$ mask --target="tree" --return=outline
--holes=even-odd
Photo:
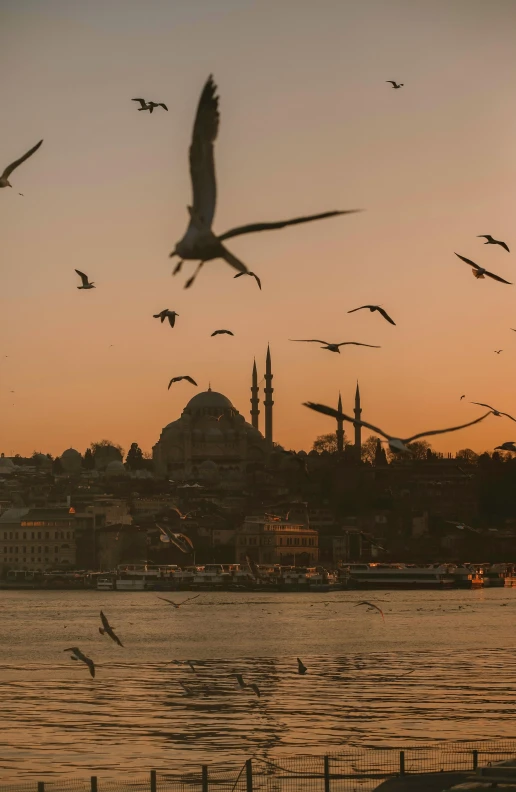
[[[123,449],[120,445],[112,443],[110,440],[104,439],[90,445],[96,469],[104,470],[110,462],[117,461],[122,461],[123,457]]]
[[[88,470],[92,470],[95,465],[93,455],[91,448],[88,448],[84,455],[83,461],[83,465],[84,469]]]
[[[318,453],[323,452],[336,453],[338,449],[337,446],[337,432],[333,433],[330,433],[318,436],[314,442],[311,450],[317,451]],[[344,446],[349,444],[344,432]]]
[[[59,475],[59,474],[63,473],[63,469],[60,458],[56,457],[54,461],[53,459],[52,471],[55,475]]]
[[[428,457],[428,451],[432,452],[430,443],[425,440],[419,440],[407,444],[407,446],[410,450],[413,459],[420,460],[426,460]]]
[[[132,470],[136,470],[141,469],[145,467],[143,453],[141,449],[137,443],[132,443],[127,455],[126,460],[126,465]]]
[[[476,464],[480,456],[470,448],[460,449],[456,454],[456,458],[468,463],[472,464]]]
[[[377,443],[379,439],[376,435],[370,435],[362,444],[361,453],[361,457],[362,461],[374,464],[376,457]]]

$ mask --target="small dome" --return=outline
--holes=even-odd
[[[80,453],[76,450],[72,448],[68,448],[62,453],[60,458],[63,469],[67,472],[77,472],[81,469],[82,465],[82,457]]]
[[[234,409],[233,405],[227,397],[220,393],[209,389],[209,390],[196,394],[187,404],[184,411],[195,412],[206,409],[215,408],[220,408],[221,410]]]
[[[62,461],[64,459],[81,458],[81,454],[75,449],[71,447],[62,452],[60,459],[61,458]]]
[[[16,467],[11,458],[2,456],[0,459],[0,472],[4,473],[7,472],[13,472]]]
[[[116,476],[117,475],[127,475],[127,471],[124,466],[122,462],[118,460],[114,460],[109,462],[104,472],[108,475]]]

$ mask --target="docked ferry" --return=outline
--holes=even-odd
[[[347,581],[350,588],[373,588],[438,589],[454,586],[454,579],[448,568],[443,565],[431,567],[421,567],[413,565],[397,564],[371,563],[367,564],[350,564],[341,570],[341,574]]]

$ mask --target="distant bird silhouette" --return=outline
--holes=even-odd
[[[378,305],[363,305],[358,308],[348,311],[348,313],[356,312],[356,311],[364,309],[368,309],[372,312],[378,311],[387,321],[393,325],[397,325],[382,307]]]
[[[182,687],[185,692],[186,696],[195,696],[194,691],[192,687],[187,685],[181,681],[179,681],[179,685]]]
[[[7,166],[0,177],[0,188],[12,187],[8,179],[12,172],[20,165],[31,156],[39,149],[42,144],[43,140],[40,140],[36,145],[24,154],[24,155]]]
[[[510,252],[508,245],[504,242],[499,240],[494,239],[491,235],[487,234],[483,235],[478,235],[477,239],[478,238],[485,238],[487,241],[483,244],[494,244],[499,245],[504,248],[507,252]]]
[[[493,351],[497,354],[499,354],[504,350],[502,349],[498,350]]]
[[[172,329],[175,324],[176,316],[180,315],[174,311],[170,311],[169,309],[165,309],[156,315],[153,315],[153,318],[160,318],[162,324],[167,318]]]
[[[192,597],[190,597],[180,602],[176,602],[169,599],[161,597],[156,597],[159,599],[166,602],[171,605],[176,609],[178,609],[182,606],[191,601],[202,595],[199,594]],[[194,661],[187,661],[188,665],[189,664]]]
[[[261,290],[261,281],[259,277],[253,272],[249,271],[250,272],[240,272],[235,275],[234,278],[238,278],[242,276],[243,275],[248,275],[254,277],[258,285],[260,290]]]
[[[357,345],[369,347],[374,348],[381,348],[381,347],[374,345],[365,344],[360,342],[352,342],[330,343],[322,340],[314,339],[289,339],[290,341],[299,342],[314,342],[324,344],[322,348],[340,354],[340,347],[344,345]]]
[[[234,336],[234,333],[232,331],[223,329],[222,329],[214,331],[211,335],[211,337],[213,337],[220,334],[227,334],[233,336]]]
[[[71,647],[62,651],[73,653],[70,659],[84,662],[88,666],[91,677],[95,677],[95,665],[93,661],[88,657],[82,653],[78,647]]]
[[[495,450],[499,450],[510,451],[516,453],[516,441],[506,441],[499,446],[495,447]]]
[[[82,285],[77,287],[79,289],[84,289],[88,290],[94,288],[96,288],[94,284],[94,282],[90,282],[87,275],[76,269],[75,268],[75,272],[80,276],[82,283]]]
[[[262,696],[258,687],[255,683],[245,683],[243,679],[243,675],[239,673],[234,672],[229,675],[236,678],[239,686],[242,689],[249,688],[253,690],[258,697]]]
[[[465,394],[463,394],[462,396],[461,394],[460,400],[464,399],[465,398]]]
[[[172,378],[169,383],[168,388],[169,390],[172,384],[180,381],[185,380],[197,387],[197,383],[196,382],[192,377],[186,375],[184,376],[180,376]]]
[[[460,259],[471,266],[474,276],[478,279],[483,278],[486,276],[495,280],[499,282],[507,284],[512,285],[511,283],[491,272],[481,267],[471,260],[459,254],[455,253]]]
[[[300,658],[297,658],[298,670],[298,674],[303,675],[305,675],[307,671],[307,668],[303,663]]]
[[[333,418],[347,421],[356,425],[364,426],[374,432],[381,435],[387,439],[390,450],[396,453],[410,453],[410,449],[406,446],[415,440],[423,437],[452,432],[465,428],[480,422],[486,418],[490,413],[488,413],[468,423],[462,425],[441,430],[435,430],[422,432],[407,438],[398,438],[387,434],[381,429],[363,421],[358,421],[353,417],[348,416],[333,408],[325,405],[310,402],[306,402],[304,406]]]
[[[360,601],[354,606],[356,607],[362,605],[367,605],[370,609],[377,610],[381,615],[384,622],[385,620],[383,611],[376,605],[370,602],[366,601]]]
[[[491,410],[492,414],[497,417],[505,416],[516,422],[516,419],[510,415],[506,413],[499,411],[487,404],[483,403],[481,403],[471,402],[471,403],[476,405],[485,407]]]
[[[113,627],[109,623],[107,618],[101,610],[100,615],[103,627],[99,627],[99,633],[102,635],[106,634],[116,643],[123,648],[123,645],[121,641],[115,633]]]
[[[138,109],[138,111],[142,111],[149,110],[151,109],[148,103],[147,103],[145,99],[141,98],[133,98],[132,101],[139,102],[141,106]]]
[[[170,256],[177,256],[182,260],[197,260],[199,263],[193,275],[185,284],[185,288],[189,288],[193,283],[204,263],[213,259],[222,258],[232,267],[242,273],[248,273],[248,267],[235,256],[222,244],[226,240],[244,234],[282,228],[342,214],[348,214],[358,210],[334,211],[277,222],[255,223],[235,228],[219,236],[213,232],[212,227],[215,213],[217,192],[214,157],[214,143],[217,137],[220,119],[218,105],[217,88],[211,74],[202,91],[196,114],[189,154],[190,172],[193,190],[193,206],[188,207],[190,219],[186,233],[176,245]],[[181,268],[178,264],[176,272]]]
[[[404,86],[404,84],[399,84],[392,80],[387,80],[386,82],[391,84],[394,89],[398,89]]]
[[[168,111],[168,107],[163,103],[159,103],[153,102],[152,101],[148,103],[149,110],[151,114],[152,113],[154,108],[160,107],[164,108],[164,110]]]

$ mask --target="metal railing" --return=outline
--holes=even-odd
[[[256,756],[234,766],[207,765],[179,774],[153,770],[139,777],[119,780],[103,779],[93,775],[87,778],[55,779],[5,783],[0,780],[0,792],[368,792],[375,789],[384,779],[409,774],[458,771],[473,772],[480,767],[516,757],[516,740],[446,743],[429,746],[409,747],[402,750],[388,749],[365,749],[349,748],[339,752],[325,755],[290,755],[271,758]]]

